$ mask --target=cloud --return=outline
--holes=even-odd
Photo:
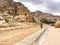
[[[33,11],[37,10],[37,7],[31,3],[29,2],[25,3],[27,2],[23,2],[23,4],[27,7],[29,7],[27,8],[31,11]]]
[[[60,16],[60,0],[14,0],[20,2],[21,2],[27,7],[28,7],[29,10],[32,11],[38,10],[49,13],[55,14],[59,14]]]

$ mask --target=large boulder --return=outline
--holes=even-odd
[[[5,22],[4,18],[1,16],[0,17],[0,28],[7,27],[9,27],[9,24]]]
[[[56,29],[57,28],[60,28],[60,21],[57,21],[55,24]]]
[[[14,17],[16,22],[25,22],[26,20],[26,16],[25,15],[22,15]]]

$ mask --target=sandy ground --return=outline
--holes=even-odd
[[[40,30],[40,26],[39,25],[35,25],[34,23],[33,27],[31,23],[29,28],[29,24],[28,23],[28,27],[22,28],[18,29],[20,28],[12,30],[10,30],[0,31],[0,45],[13,45],[26,37]],[[0,28],[0,30],[1,30],[1,29]],[[1,34],[1,32],[2,32],[2,33]]]
[[[46,38],[43,44],[44,45],[60,45],[60,28],[49,27],[49,29],[47,30],[49,30],[47,34]]]

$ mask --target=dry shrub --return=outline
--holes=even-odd
[[[60,28],[60,21],[57,21],[55,24],[56,29],[57,28]]]

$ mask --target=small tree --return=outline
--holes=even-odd
[[[49,23],[48,19],[44,18],[43,18],[39,21],[43,23],[49,24]]]
[[[40,22],[48,24],[54,24],[55,22],[56,21],[52,21],[45,18],[42,18],[40,21]]]

